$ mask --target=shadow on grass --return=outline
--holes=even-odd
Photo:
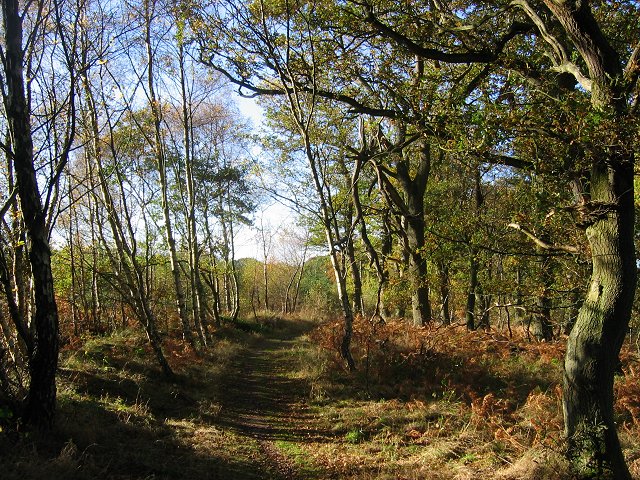
[[[0,449],[13,454],[0,460],[3,480],[48,479],[92,480],[99,479],[262,479],[271,478],[272,472],[269,468],[253,461],[250,456],[242,454],[235,449],[225,449],[225,435],[213,428],[181,426],[179,421],[172,423],[155,419],[149,416],[134,418],[124,409],[120,411],[111,411],[100,402],[88,400],[72,400],[61,405],[56,429],[45,437],[38,434],[31,434],[12,444],[5,438],[0,444]]]
[[[293,339],[301,332],[277,328],[270,336],[254,343],[245,355],[234,359],[229,374],[223,380],[224,395],[223,407],[218,424],[230,429],[242,435],[261,440],[282,440],[294,442],[321,442],[328,433],[309,428],[311,414],[307,413],[301,399],[308,398],[310,387],[305,379],[291,378],[290,374],[294,369],[291,364],[293,360],[287,353],[291,351]]]
[[[297,404],[307,388],[302,380],[289,378],[287,368],[289,359],[286,351],[297,336],[308,329],[310,325],[282,323],[266,327],[269,337],[225,329],[217,337],[220,348],[209,353],[205,360],[197,359],[182,364],[174,381],[164,380],[148,355],[141,353],[139,346],[101,344],[92,351],[81,353],[75,363],[61,368],[59,406],[56,428],[46,436],[31,432],[12,439],[0,432],[0,477],[4,480],[53,479],[231,479],[268,479],[285,477],[265,454],[260,442],[269,439],[304,441],[320,434],[304,429],[299,421],[304,414]]]

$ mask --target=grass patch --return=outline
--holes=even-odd
[[[0,468],[3,480],[57,478],[85,480],[106,479],[173,479],[214,478],[244,479],[268,478],[271,474],[268,466],[256,465],[253,460],[259,450],[257,442],[215,425],[222,408],[223,394],[220,387],[234,360],[242,354],[255,337],[227,326],[218,333],[213,346],[202,358],[196,357],[184,343],[174,339],[167,339],[164,350],[177,375],[174,381],[163,379],[143,336],[132,330],[127,330],[108,336],[88,339],[63,351],[58,381],[59,403],[55,430],[44,436],[34,432],[11,436],[0,433],[0,451],[11,453],[0,457]]]
[[[274,442],[275,446],[282,455],[294,463],[300,478],[317,478],[321,474],[308,452],[299,443],[283,440],[278,440]]]

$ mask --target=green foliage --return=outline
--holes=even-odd
[[[353,429],[351,430],[345,434],[345,441],[352,444],[356,444],[360,443],[364,440],[365,436],[363,431],[359,429]]]

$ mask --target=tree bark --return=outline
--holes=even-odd
[[[197,348],[188,319],[184,290],[180,271],[179,262],[173,230],[168,194],[168,184],[166,162],[166,156],[163,144],[161,127],[162,115],[155,91],[154,62],[153,48],[151,42],[151,24],[155,6],[155,1],[147,0],[145,4],[145,45],[147,57],[147,88],[153,122],[153,138],[152,145],[159,174],[162,209],[167,244],[169,252],[170,265],[176,298],[176,305],[184,337],[195,351]]]
[[[271,233],[267,234],[265,227],[261,220],[261,227],[260,231],[262,244],[263,258],[262,272],[263,274],[263,289],[265,309],[266,313],[270,311],[269,294],[268,267],[268,250],[270,246],[272,237]],[[267,244],[267,236],[269,236],[269,247]]]
[[[54,293],[50,250],[44,212],[39,191],[34,164],[29,106],[26,101],[23,73],[24,53],[22,45],[22,19],[18,0],[3,0],[2,4],[5,45],[5,78],[7,91],[5,106],[11,139],[11,145],[20,203],[26,228],[33,283],[35,311],[32,319],[35,333],[29,360],[30,384],[23,417],[25,423],[44,428],[53,427],[56,403],[56,387],[55,376],[57,371],[59,346],[58,333],[58,313]]]
[[[570,457],[579,475],[623,480],[630,478],[617,434],[613,410],[613,381],[619,353],[629,324],[635,291],[637,274],[634,238],[634,150],[630,139],[635,134],[626,127],[629,117],[627,97],[629,92],[619,55],[605,37],[593,15],[589,2],[543,0],[566,32],[588,69],[591,83],[591,107],[603,119],[598,131],[607,137],[591,147],[590,197],[586,203],[587,211],[582,220],[587,226],[586,233],[592,256],[592,273],[587,294],[569,338],[564,368],[563,410]],[[632,62],[631,68],[637,68],[637,63]]]
[[[553,286],[553,258],[540,249],[537,250],[542,256],[540,262],[540,278],[542,290],[536,299],[537,309],[533,326],[533,335],[538,340],[550,341],[553,337],[553,329],[551,319],[551,311],[552,305],[551,290]],[[541,239],[545,241],[549,240],[548,235],[541,235]]]
[[[587,229],[587,237],[591,248],[593,263],[589,289],[569,338],[565,360],[563,410],[570,457],[580,473],[597,472],[598,478],[630,479],[616,431],[613,408],[613,387],[614,373],[618,365],[618,357],[628,326],[636,286],[636,269],[634,243],[633,162],[630,157],[597,161],[591,176],[591,200],[608,206]]]
[[[415,176],[411,178],[408,161],[404,159],[398,162],[397,175],[406,199],[406,224],[407,246],[409,257],[409,267],[412,291],[411,297],[412,305],[413,323],[418,326],[430,323],[432,315],[427,278],[427,263],[424,256],[425,236],[424,205],[424,198],[431,168],[431,157],[430,144],[422,140],[418,154],[419,160]]]
[[[230,262],[232,287],[233,299],[231,315],[232,322],[236,322],[239,314],[240,308],[239,286],[235,260],[235,237],[233,225],[233,216],[231,210],[231,199],[230,186],[227,189],[227,202],[230,214],[229,223],[229,236],[230,258]]]
[[[113,197],[111,193],[103,164],[103,156],[100,140],[97,111],[94,97],[89,82],[89,73],[86,69],[81,76],[86,100],[88,121],[92,135],[90,143],[103,204],[106,210],[106,216],[115,244],[115,253],[111,250],[102,230],[102,222],[98,222],[98,229],[101,240],[113,268],[121,278],[123,295],[128,291],[126,300],[133,308],[139,321],[144,328],[151,346],[166,377],[173,377],[173,372],[162,351],[162,340],[156,329],[156,319],[149,305],[148,298],[149,294],[148,287],[149,281],[139,263],[136,248],[137,242],[126,205],[122,206],[124,214],[118,215]],[[111,148],[115,163],[117,161],[113,139],[112,125],[109,125],[111,140]],[[122,178],[117,166],[115,170],[122,194]],[[129,231],[130,245],[127,241],[125,231]],[[122,222],[126,222],[126,228]]]
[[[352,238],[348,238],[346,242],[346,248],[345,248],[353,285],[353,289],[352,308],[355,315],[364,315],[364,307],[362,285],[362,279],[360,267],[356,258],[354,244]]]
[[[193,146],[192,137],[192,113],[191,104],[188,100],[187,83],[185,77],[185,57],[183,37],[184,21],[178,18],[180,34],[178,41],[178,48],[182,115],[183,131],[184,153],[187,199],[187,209],[186,216],[189,258],[190,277],[192,292],[194,299],[192,303],[193,321],[203,346],[205,343],[202,326],[207,324],[208,305],[202,282],[200,267],[200,249],[197,235],[196,220],[196,202],[193,173],[193,162],[194,156],[192,150]]]
[[[475,330],[476,326],[475,316],[476,318],[476,291],[478,287],[478,272],[479,266],[477,258],[477,253],[474,247],[469,247],[469,281],[465,314],[466,328],[470,331]]]
[[[305,267],[308,244],[306,240],[305,241],[302,258],[299,267],[299,271],[296,282],[291,311],[293,314],[297,309],[297,307],[300,289],[302,279],[304,272],[304,267]]]
[[[439,261],[438,265],[440,285],[440,292],[442,308],[442,321],[444,325],[451,325],[450,296],[450,278],[449,269],[446,261]]]

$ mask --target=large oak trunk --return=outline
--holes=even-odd
[[[630,478],[617,436],[613,408],[613,382],[619,354],[628,325],[636,284],[636,272],[634,244],[633,166],[631,158],[613,158],[599,163],[593,168],[591,182],[592,223],[587,229],[587,236],[591,248],[593,268],[588,292],[568,341],[564,373],[564,416],[570,456],[580,475],[620,479]]]
[[[431,170],[431,145],[422,139],[417,154],[418,161],[416,171],[412,179],[407,159],[398,162],[397,169],[397,175],[406,199],[406,226],[407,248],[409,256],[409,265],[411,285],[412,318],[415,325],[420,326],[428,324],[431,320],[432,315],[427,278],[428,269],[424,251],[425,241],[424,198]]]

